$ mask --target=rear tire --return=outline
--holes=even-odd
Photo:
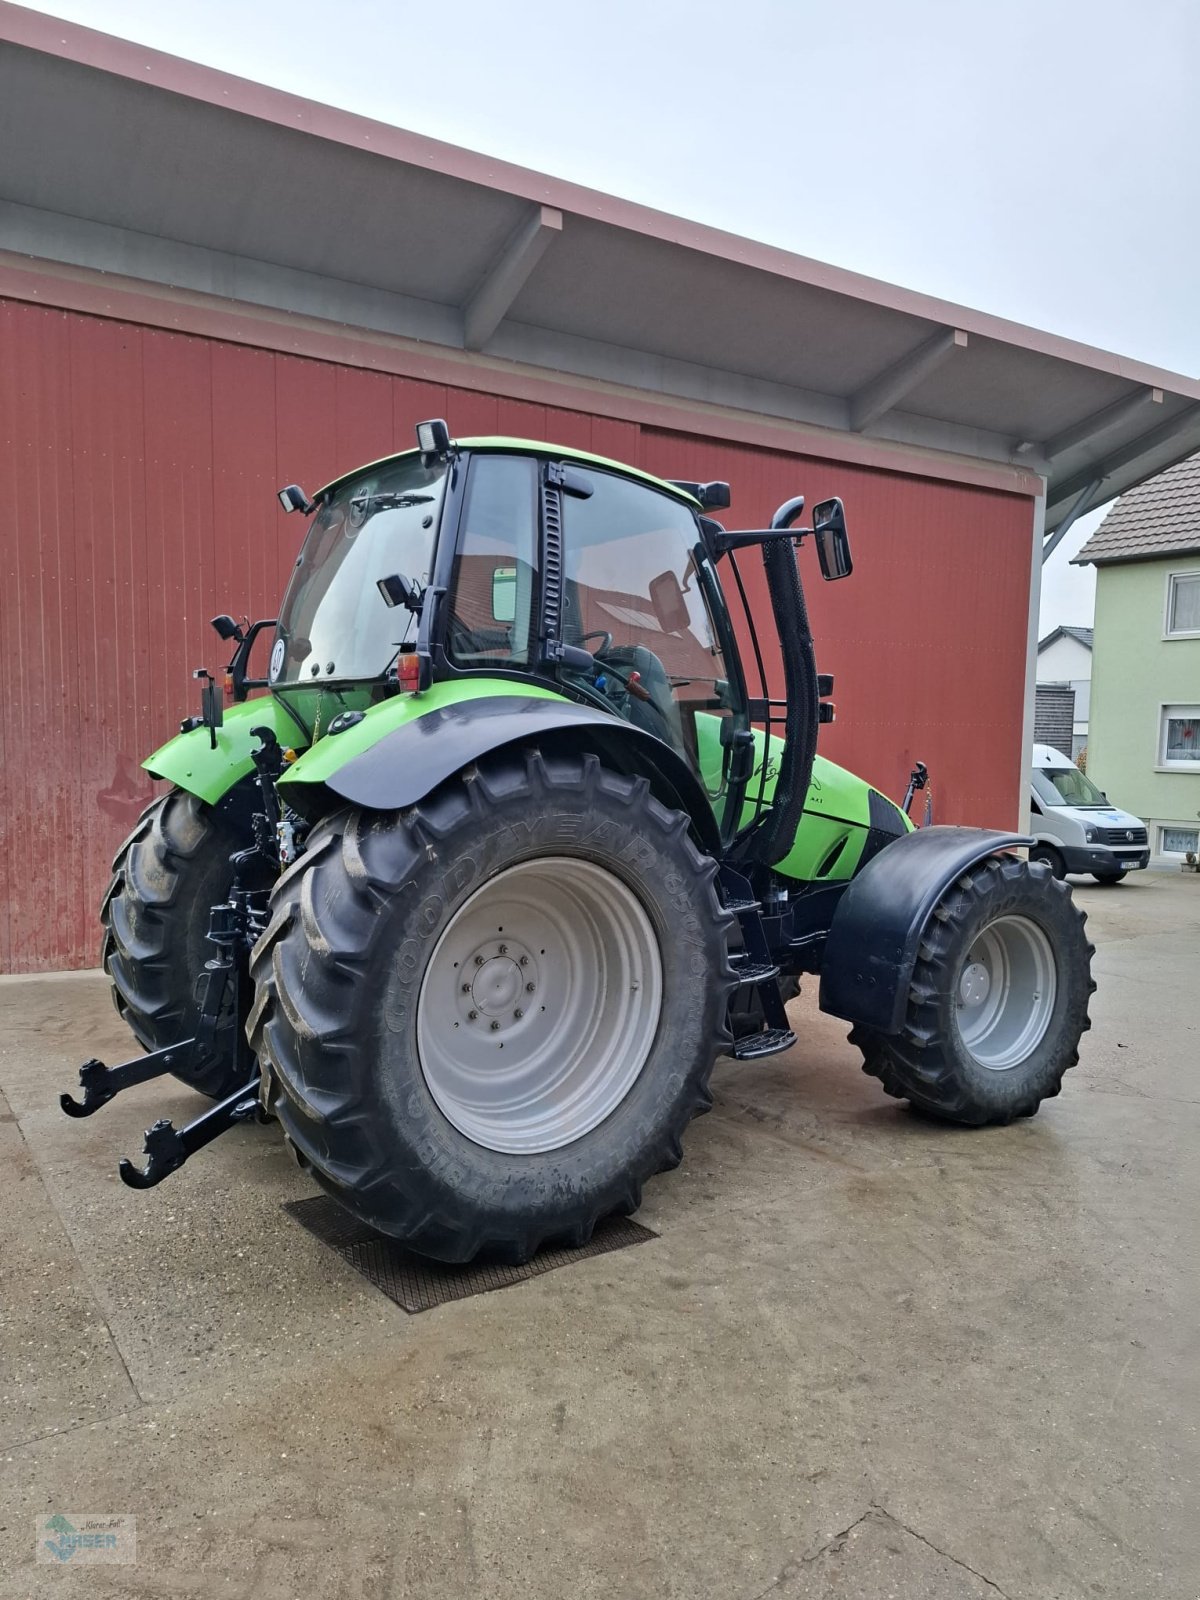
[[[615,775],[592,757],[565,760],[531,751],[482,761],[404,813],[343,812],[315,826],[305,855],[277,882],[269,926],[251,956],[256,995],[247,1032],[269,1075],[272,1107],[301,1160],[331,1194],[367,1223],[425,1255],[461,1263],[484,1251],[523,1262],[548,1239],[583,1245],[602,1216],[638,1209],[644,1180],[682,1160],[682,1130],[711,1100],[707,1085],[714,1059],[729,1041],[724,1022],[733,979],[728,946],[733,920],[718,901],[715,864],[692,844],[686,816],[663,808],[642,779]]]
[[[864,1053],[864,1071],[880,1080],[886,1092],[942,1119],[973,1126],[1004,1123],[1035,1113],[1043,1099],[1058,1095],[1064,1073],[1078,1062],[1078,1041],[1090,1025],[1086,1009],[1095,985],[1089,973],[1093,946],[1086,939],[1083,914],[1074,906],[1068,886],[1053,877],[1046,864],[997,855],[968,870],[943,896],[926,926],[911,983],[904,1026],[898,1035],[883,1035],[856,1025],[849,1037]]]
[[[112,878],[100,909],[103,926],[102,964],[109,977],[115,1007],[147,1051],[159,1050],[194,1033],[199,1013],[197,981],[213,951],[206,937],[211,906],[226,899],[234,876],[229,856],[246,843],[209,806],[184,790],[173,790],[151,803],[114,857]],[[220,1099],[237,1089],[248,1075],[237,1067],[236,1021],[231,1011],[211,1050],[174,1076],[209,1098]]]

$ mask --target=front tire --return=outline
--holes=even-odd
[[[618,776],[591,757],[570,761],[532,752],[490,758],[403,813],[343,812],[315,827],[305,855],[275,886],[270,924],[251,957],[256,992],[248,1032],[270,1078],[272,1107],[299,1156],[325,1188],[360,1218],[425,1255],[460,1263],[485,1250],[520,1262],[551,1238],[583,1245],[600,1217],[638,1209],[644,1180],[681,1160],[681,1134],[692,1116],[712,1103],[706,1085],[715,1058],[728,1042],[724,1018],[733,980],[728,948],[731,919],[716,895],[715,863],[694,847],[685,815],[664,809],[642,779]]]
[[[886,1092],[942,1119],[969,1125],[999,1124],[1036,1113],[1043,1099],[1058,1095],[1064,1073],[1077,1063],[1079,1038],[1090,1026],[1086,1008],[1095,986],[1090,975],[1092,948],[1084,932],[1085,916],[1074,906],[1068,886],[1053,876],[1047,864],[996,855],[970,869],[943,895],[925,930],[913,975],[903,1030],[892,1037],[856,1025],[849,1037],[864,1053],[864,1071],[880,1080]]]
[[[234,876],[229,856],[247,843],[205,803],[184,790],[173,790],[152,802],[115,855],[112,877],[100,909],[103,927],[102,964],[109,977],[114,1005],[146,1050],[155,1051],[194,1034],[199,1016],[198,981],[205,963],[215,952],[207,939],[210,907],[226,899]],[[246,1080],[247,1072],[238,1066],[237,1021],[230,1007],[211,1049],[173,1075],[208,1098],[222,1099]]]
[[[1127,875],[1123,869],[1115,872],[1101,873],[1096,872],[1092,874],[1097,883],[1104,885],[1113,885],[1121,882]]]

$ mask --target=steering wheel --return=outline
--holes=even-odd
[[[613,649],[613,638],[612,633],[604,630],[597,630],[583,635],[580,640],[580,645],[585,645],[588,640],[599,639],[603,641],[602,648],[598,651],[591,652],[595,655],[604,655]]]

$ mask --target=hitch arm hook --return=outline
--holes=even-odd
[[[119,1173],[123,1182],[137,1190],[152,1187],[183,1165],[196,1152],[238,1123],[255,1119],[259,1111],[260,1074],[210,1110],[178,1130],[167,1118],[155,1122],[145,1133],[144,1153],[148,1159],[141,1170],[126,1158],[119,1163]]]

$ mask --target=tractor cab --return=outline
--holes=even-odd
[[[431,456],[415,450],[339,479],[316,495],[315,512],[281,608],[270,666],[270,689],[315,741],[348,704],[366,709],[397,692],[484,679],[521,690],[533,684],[622,720],[669,750],[687,766],[724,833],[733,834],[739,821],[744,778],[730,754],[749,739],[749,704],[734,636],[698,501],[688,490],[598,458],[517,440],[468,439]]]
[[[790,501],[772,529],[730,535],[706,513],[729,505],[728,485],[669,482],[594,455],[517,439],[479,438],[451,443],[442,423],[432,423],[431,444],[344,475],[309,500],[296,486],[280,492],[283,506],[315,513],[281,608],[270,668],[271,691],[313,741],[397,693],[474,683],[524,693],[534,686],[622,721],[645,737],[641,747],[650,765],[687,768],[693,800],[726,844],[781,806],[787,776],[802,805],[815,755],[815,725],[833,709],[816,705],[820,693],[798,583],[778,582],[770,588],[786,656],[799,656],[791,681],[806,685],[792,720],[800,733],[788,772],[786,702],[771,699],[735,552],[753,543],[780,547],[767,559],[793,567],[794,523],[804,501]],[[729,556],[758,670],[757,694],[750,696],[716,564]],[[817,511],[836,511],[837,559],[829,558],[830,530],[815,524],[825,576],[846,576],[851,566],[839,502]],[[304,782],[304,765],[288,781]]]

